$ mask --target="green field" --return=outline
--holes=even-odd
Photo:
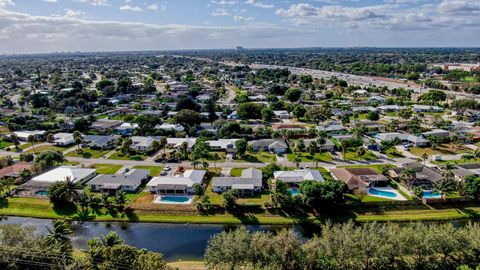
[[[359,156],[356,151],[349,151],[345,152],[344,159],[345,160],[373,160],[377,158],[375,154],[369,150],[366,150],[365,154],[363,156]]]
[[[230,172],[230,175],[234,177],[240,177],[242,173],[245,168],[232,168]]]
[[[81,148],[82,152],[80,153],[77,152],[77,150],[74,150],[65,154],[65,156],[70,157],[90,158],[100,158],[104,156],[110,152],[109,150],[96,150],[89,148]]]
[[[395,149],[393,148],[391,148],[387,150],[386,149],[385,154],[388,156],[386,157],[393,158],[400,158],[405,157]]]
[[[419,156],[419,157],[425,153],[426,153],[430,156],[435,155],[453,155],[467,153],[472,152],[472,150],[468,148],[464,147],[461,146],[456,148],[451,146],[450,144],[445,144],[441,145],[435,149],[429,148],[424,148],[412,147],[408,150],[414,155]]]
[[[126,155],[118,151],[116,151],[107,159],[118,160],[134,160],[133,156]],[[146,155],[140,154],[141,155],[137,155],[140,159],[138,160],[144,160],[148,157]]]
[[[305,152],[302,152],[301,155],[302,162],[313,162],[315,157],[316,158],[318,159],[322,162],[328,162],[332,161],[332,156],[329,152],[315,153],[315,155],[313,156],[309,153]],[[288,153],[290,154],[286,154],[287,160],[291,162],[293,162],[295,158],[295,157],[299,156],[299,153]]]
[[[261,151],[259,152],[250,152],[246,153],[245,157],[241,158],[241,160],[238,156],[236,162],[240,162],[263,163],[269,163],[276,162],[276,155],[272,153]]]
[[[98,174],[115,174],[121,167],[122,169],[122,165],[106,164],[94,164],[90,166],[90,168],[94,168],[96,169]]]
[[[338,166],[338,168],[369,168],[374,170],[378,173],[381,174],[384,167],[391,168],[396,168],[396,166],[391,164],[377,164],[373,165],[354,165],[342,166]]]
[[[0,139],[0,149],[2,149],[12,146],[13,144],[12,142],[6,141],[2,139],[1,141]]]
[[[47,151],[58,151],[62,152],[70,148],[71,147],[62,147],[51,145],[38,145],[40,146],[35,145],[34,149],[32,148],[25,152],[32,153],[37,153]],[[32,145],[30,144],[26,144],[30,146]],[[21,148],[24,149],[26,148]]]

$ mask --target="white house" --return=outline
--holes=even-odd
[[[199,184],[201,185],[205,176],[206,172],[205,170],[187,170],[180,174],[172,176],[161,176],[152,178],[147,184],[148,189],[153,193],[160,194],[194,194],[193,185],[195,184]]]
[[[147,180],[149,176],[149,171],[142,169],[134,169],[122,174],[106,174],[98,175],[86,184],[94,191],[106,192],[111,194],[118,192],[116,191],[134,192],[138,189],[142,182]]]
[[[28,137],[31,135],[37,140],[41,139],[46,133],[46,131],[42,130],[36,130],[32,131],[19,131],[11,132],[17,136],[18,140],[23,141],[28,141]]]
[[[231,189],[236,190],[241,194],[247,193],[251,194],[262,191],[262,174],[261,170],[254,168],[249,168],[242,171],[242,175],[239,177],[216,177],[212,178],[212,190],[215,192],[220,193]]]
[[[311,180],[319,182],[323,182],[325,180],[324,179],[321,174],[318,170],[296,170],[292,171],[275,171],[274,174],[274,178],[278,181],[284,182],[284,183],[296,185],[304,181]]]
[[[57,133],[55,134],[54,135],[54,145],[61,146],[65,146],[70,145],[74,143],[74,138],[72,133]]]
[[[32,178],[31,181],[36,182],[40,182],[50,184],[57,182],[65,181],[67,178],[76,183],[84,183],[89,180],[93,178],[96,174],[96,169],[83,168],[79,167],[66,166],[62,166],[51,170]]]

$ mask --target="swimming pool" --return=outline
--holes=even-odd
[[[34,193],[37,195],[42,196],[48,196],[48,191],[40,190]]]
[[[298,189],[294,188],[289,188],[288,190],[292,196],[295,196],[300,195],[300,191]]]
[[[441,198],[441,194],[433,192],[434,191],[423,191],[422,197],[425,198]]]
[[[165,195],[161,195],[163,196],[158,196],[154,201],[154,203],[167,204],[189,204],[192,202],[193,198],[194,197],[188,196],[181,196]]]
[[[380,190],[374,188],[370,188],[368,191],[369,194],[373,195],[386,197],[390,198],[394,198],[397,197],[397,194],[393,192],[386,191]]]

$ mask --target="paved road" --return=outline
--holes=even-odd
[[[94,164],[107,164],[127,166],[130,167],[139,165],[148,166],[155,166],[168,165],[173,168],[179,166],[192,167],[190,160],[179,163],[171,163],[163,164],[152,161],[117,160],[98,158],[87,159],[79,157],[65,157],[67,161],[76,162],[87,165]],[[322,162],[318,163],[318,166],[330,169],[337,166],[358,165],[392,164],[398,166],[400,166],[405,163],[412,162],[412,159],[404,158],[397,158],[393,159],[387,158],[369,161],[345,161],[336,159],[331,162]],[[266,163],[248,163],[244,162],[240,163],[236,162],[217,162],[215,167],[222,168],[235,168],[233,167],[246,168],[252,167],[261,168],[267,165]],[[0,156],[8,156],[17,157],[22,153],[4,151],[0,149]],[[289,162],[285,159],[275,163],[281,166],[295,167],[294,162]],[[307,166],[312,168],[315,167],[315,163],[311,162],[302,162],[299,166],[305,167]],[[213,163],[210,161],[210,167],[213,167]]]

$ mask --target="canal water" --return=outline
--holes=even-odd
[[[202,259],[208,241],[212,236],[225,230],[231,230],[238,226],[226,225],[192,224],[139,223],[96,222],[73,222],[72,225],[74,233],[71,237],[73,244],[76,248],[86,248],[87,241],[92,238],[108,234],[111,230],[115,232],[128,244],[140,248],[145,248],[152,251],[162,253],[167,261],[180,260],[198,260]],[[35,228],[38,234],[48,234],[47,227],[51,227],[51,220],[45,219],[26,218],[18,217],[2,217],[0,223],[7,224],[18,224],[24,226],[31,226]],[[315,226],[310,226],[307,228],[299,226],[275,226],[253,225],[246,225],[246,228],[251,231],[276,231],[283,228],[290,228],[294,230],[302,240],[308,239],[315,233],[319,233],[319,228]]]

